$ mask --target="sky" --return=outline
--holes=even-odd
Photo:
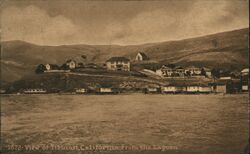
[[[78,44],[110,44],[129,45],[178,40],[200,36],[249,27],[249,0],[166,0],[164,1],[150,0],[131,1],[119,0],[94,1],[86,0],[3,0],[1,2],[1,41],[20,40],[40,45],[55,45]]]

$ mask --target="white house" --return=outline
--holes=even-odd
[[[144,61],[149,60],[149,58],[145,53],[141,52],[139,52],[136,56],[135,60],[138,61]]]
[[[69,69],[75,69],[76,67],[76,61],[72,60],[68,60],[66,61],[66,65],[67,65]]]
[[[45,67],[47,71],[54,70],[59,70],[60,69],[58,65],[54,64],[46,64]]]
[[[108,70],[123,71],[130,71],[130,60],[124,57],[114,57],[110,58],[110,59],[106,61],[106,65]]]

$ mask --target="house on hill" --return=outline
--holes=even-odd
[[[76,67],[76,61],[72,60],[67,60],[66,63],[66,67],[67,65],[69,69],[75,69]]]
[[[46,64],[45,67],[47,71],[54,70],[59,70],[60,68],[58,65],[54,64]]]
[[[110,59],[106,61],[106,65],[108,70],[121,71],[130,71],[130,60],[128,58],[122,57],[114,57],[110,58]]]
[[[145,53],[141,52],[139,52],[136,56],[135,60],[138,61],[144,61],[149,60],[149,58]]]

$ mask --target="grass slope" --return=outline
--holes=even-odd
[[[248,38],[249,40],[248,34],[249,28],[209,35],[201,37],[188,39],[184,40],[155,43],[139,45],[120,46],[118,45],[73,45],[51,46],[40,46],[20,41],[10,41],[1,43],[1,47],[2,51],[1,56],[1,63],[5,63],[4,68],[1,73],[3,81],[13,81],[19,79],[28,72],[32,72],[36,65],[42,63],[53,63],[62,64],[68,59],[75,59],[80,62],[85,61],[81,57],[81,55],[87,55],[87,62],[93,62],[102,63],[112,56],[125,56],[133,60],[138,51],[144,51],[152,60],[167,63],[176,63],[184,66],[189,65],[212,67],[219,66],[223,68],[234,69],[240,70],[241,69],[248,66]],[[20,64],[18,73],[16,73],[14,63]]]

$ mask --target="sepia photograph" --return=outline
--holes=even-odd
[[[249,110],[249,0],[0,0],[0,107],[1,111],[0,148],[2,154],[249,154]]]

